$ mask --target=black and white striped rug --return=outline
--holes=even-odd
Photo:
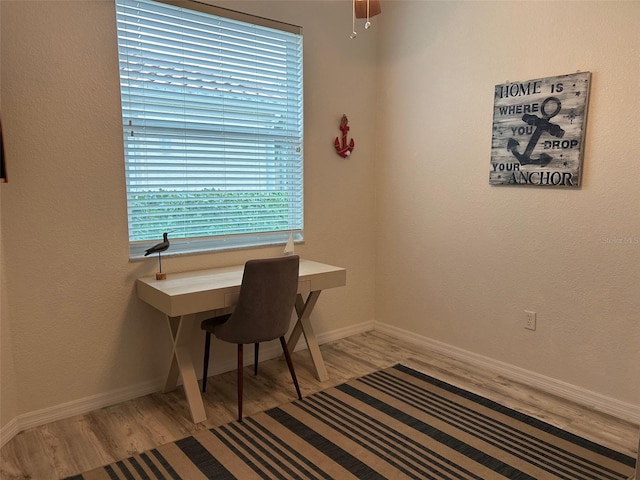
[[[635,459],[601,446],[484,398],[403,366],[397,365],[248,418],[206,431],[72,478],[77,479],[259,479],[454,479],[627,479],[634,473]]]

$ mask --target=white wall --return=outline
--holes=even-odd
[[[377,176],[378,201],[376,319],[428,338],[608,397],[640,407],[640,161],[640,118],[640,2],[447,2],[385,2],[381,41]],[[488,182],[492,127],[493,89],[496,84],[579,72],[592,71],[591,99],[588,116],[582,188],[562,189],[492,186]],[[537,311],[537,332],[523,329],[523,310]],[[610,243],[625,236],[627,243]]]
[[[17,409],[6,414],[22,416],[97,395],[161,379],[168,365],[170,342],[162,315],[135,298],[134,282],[137,277],[154,274],[156,260],[129,263],[114,8],[113,0],[27,1],[2,1],[2,116],[10,182],[0,188],[4,252],[3,281],[15,368]],[[368,41],[350,42],[351,23],[350,6],[341,2],[232,2],[225,3],[236,9],[302,25],[305,37],[305,201],[306,243],[295,249],[304,257],[348,268],[347,287],[323,292],[316,309],[314,323],[319,334],[369,323],[374,320],[374,197],[373,193],[374,77],[375,32]],[[240,263],[249,257],[280,254],[284,246],[246,251],[167,258],[162,265],[169,272]],[[348,114],[357,149],[349,161],[336,156],[333,146],[343,112]],[[201,350],[204,336],[200,335],[193,342]],[[6,402],[2,401],[2,419],[4,427]]]
[[[4,249],[2,243],[3,232],[1,218],[0,216],[0,428],[6,427],[0,436],[0,446],[15,432],[16,428],[15,423],[15,419],[17,415],[16,396],[16,385],[14,368],[13,363],[13,349],[10,324],[8,319],[7,310],[4,305],[6,303],[3,286],[6,282],[4,264]],[[0,188],[4,188],[3,184],[0,184]],[[1,194],[0,196],[0,207],[1,205]]]
[[[0,447],[15,431],[15,420],[17,413],[16,404],[15,375],[13,365],[13,352],[10,323],[7,315],[4,286],[6,282],[5,275],[2,218],[2,212],[1,203],[2,195],[0,194],[0,434]],[[2,84],[2,65],[0,62],[0,88]],[[0,34],[0,53],[2,50],[2,38]],[[0,184],[0,193],[5,184]],[[0,23],[2,9],[0,7]]]
[[[305,154],[306,244],[296,249],[303,256],[348,268],[348,287],[323,292],[313,320],[319,334],[378,321],[638,406],[640,244],[607,244],[603,238],[640,237],[638,138],[639,71],[638,2],[383,2],[383,15],[374,19],[375,28],[350,41],[350,4],[345,1],[224,2],[226,6],[302,25],[305,33]],[[155,261],[129,263],[128,256],[113,4],[111,0],[27,1],[1,0],[2,117],[11,182],[0,187],[2,234],[2,351],[0,424],[75,401],[156,380],[164,374],[170,343],[160,314],[136,300],[134,278],[155,272]],[[593,72],[582,189],[574,190],[489,187],[488,176],[494,84],[567,73],[578,70]],[[248,256],[265,256],[282,251],[277,248],[165,259],[167,272],[238,263]],[[349,161],[337,157],[332,147],[342,113],[347,113],[357,150]],[[521,327],[524,308],[538,312],[538,330],[532,334]]]

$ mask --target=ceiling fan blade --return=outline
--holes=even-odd
[[[356,18],[367,18],[367,2],[369,5],[369,13],[368,17],[372,17],[377,15],[381,13],[381,9],[380,0],[355,0],[355,14]]]

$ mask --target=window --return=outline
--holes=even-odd
[[[132,257],[138,257],[166,231],[171,231],[171,252],[176,253],[284,243],[293,230],[298,241],[303,236],[303,128],[302,31],[299,27],[195,2],[158,2],[150,0],[116,0],[130,251]]]

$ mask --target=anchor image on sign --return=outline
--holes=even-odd
[[[541,135],[546,132],[555,137],[562,138],[565,132],[560,126],[549,121],[561,111],[561,101],[555,97],[548,97],[542,103],[540,109],[543,118],[530,114],[524,114],[521,119],[529,125],[534,126],[535,130],[532,134],[523,154],[518,151],[519,143],[515,138],[509,138],[507,145],[507,150],[519,161],[521,165],[533,165],[546,166],[551,162],[552,157],[545,153],[541,153],[538,158],[532,158],[532,154]],[[555,108],[552,112],[547,112],[548,105],[555,102]]]

